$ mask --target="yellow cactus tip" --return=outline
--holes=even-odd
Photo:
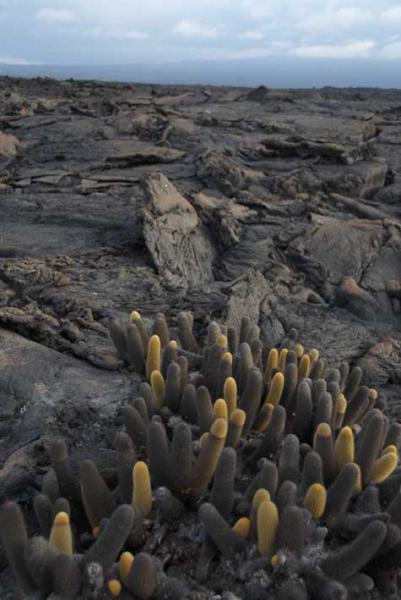
[[[69,515],[65,512],[60,512],[55,516],[54,520],[54,524],[57,525],[68,525],[70,522]]]
[[[374,464],[372,468],[371,476],[370,481],[371,484],[380,484],[391,475],[397,466],[398,460],[398,456],[391,452],[387,452],[380,457]]]
[[[122,586],[119,580],[115,579],[107,581],[107,586],[109,591],[113,597],[118,597],[120,594],[122,590]]]
[[[226,437],[227,433],[227,422],[225,419],[221,418],[217,418],[212,425],[211,429],[211,433],[216,437],[218,438],[222,438]]]
[[[326,438],[331,436],[332,432],[330,425],[326,423],[320,423],[317,428],[316,431],[316,435],[322,437]]]
[[[130,552],[127,551],[122,553],[120,557],[118,566],[119,568],[120,575],[124,582],[126,582],[128,578],[131,568],[132,564],[134,560],[134,555]]]
[[[231,363],[232,363],[233,357],[231,352],[225,352],[223,356],[223,359],[227,360]]]
[[[339,435],[346,438],[353,438],[353,432],[350,426],[344,426],[341,430]]]
[[[134,466],[134,473],[140,477],[142,476],[146,476],[149,473],[147,464],[146,463],[142,461],[138,461]]]
[[[319,350],[314,348],[309,351],[309,356],[310,356],[312,360],[318,360],[320,355]]]
[[[315,483],[310,486],[304,498],[304,505],[310,512],[314,518],[319,519],[323,514],[325,510],[327,498],[327,493],[326,489],[323,485],[319,483]]]
[[[340,393],[338,406],[337,410],[337,414],[341,416],[345,414],[347,406],[347,402],[345,397],[342,393],[341,395]]]
[[[171,348],[173,349],[177,349],[178,347],[178,345],[176,341],[175,340],[171,340],[167,345]]]
[[[141,316],[139,312],[135,310],[131,312],[130,316],[130,320],[131,322],[134,321],[134,322],[140,320],[141,318]]]
[[[255,493],[252,502],[252,507],[257,511],[261,503],[265,501],[270,501],[271,499],[269,491],[263,488],[259,488]]]
[[[233,412],[230,419],[230,422],[239,427],[244,425],[246,420],[246,412],[241,409],[237,409],[233,411]]]
[[[279,559],[279,558],[277,554],[274,554],[271,558],[271,565],[274,569],[278,565]]]
[[[294,348],[295,351],[297,355],[297,358],[301,358],[303,356],[304,352],[304,347],[300,344],[296,344]]]
[[[250,519],[246,517],[242,517],[235,523],[233,527],[232,530],[243,538],[247,538],[249,534],[250,530]]]
[[[228,343],[227,338],[225,335],[222,334],[218,336],[217,340],[217,344],[223,348],[226,348]]]
[[[100,532],[100,527],[98,526],[94,526],[92,530],[92,534],[94,538],[97,538]]]
[[[227,404],[225,400],[220,398],[214,403],[213,409],[215,418],[220,418],[227,419],[228,417],[228,411]]]
[[[374,401],[376,401],[378,397],[378,392],[373,388],[369,388],[368,394],[370,399]]]
[[[383,455],[389,453],[393,454],[397,456],[398,456],[398,451],[397,446],[393,445],[395,444],[390,444],[383,449],[382,454]]]

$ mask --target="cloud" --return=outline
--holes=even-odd
[[[241,7],[248,17],[252,19],[261,19],[265,18],[270,17],[275,13],[274,8],[265,0],[244,0],[241,5]]]
[[[364,41],[356,41],[342,45],[329,45],[323,44],[299,46],[291,50],[290,53],[295,56],[306,58],[334,58],[338,59],[351,58],[366,58],[371,56],[371,52],[375,46],[374,42],[370,40]]]
[[[401,59],[401,41],[397,41],[399,42],[394,42],[386,45],[382,47],[378,54],[378,57],[391,60],[396,59]]]
[[[195,37],[209,39],[218,37],[218,33],[216,28],[206,26],[198,22],[184,19],[178,22],[173,28],[172,32],[176,34],[180,35],[184,37]]]
[[[31,65],[38,64],[27,60],[27,59],[19,57],[9,56],[0,56],[0,64],[7,65],[11,65],[15,66],[20,65]]]
[[[386,23],[392,24],[397,23],[401,23],[401,5],[396,5],[382,12],[380,16],[380,20]]]
[[[265,39],[266,35],[265,33],[260,30],[248,30],[246,31],[245,31],[239,35],[239,38],[245,40],[252,40],[256,41]]]
[[[145,40],[149,38],[149,33],[145,31],[141,31],[134,29],[126,29],[119,27],[97,27],[89,29],[82,31],[82,37],[87,37],[94,40],[103,40],[107,39],[116,40]]]
[[[375,20],[375,14],[367,8],[361,9],[357,7],[347,7],[334,10],[331,8],[320,11],[312,12],[304,18],[296,23],[296,27],[308,33],[320,34],[327,33],[338,33],[338,29],[345,30],[365,25]]]
[[[58,24],[62,24],[77,23],[78,19],[75,13],[67,9],[59,9],[43,7],[36,13],[35,18],[40,21],[48,23]]]

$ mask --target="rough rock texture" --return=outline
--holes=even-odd
[[[401,416],[401,200],[400,91],[358,90],[286,90],[130,85],[116,85],[104,83],[0,78],[0,477],[0,496],[29,497],[29,489],[37,487],[35,476],[47,462],[48,440],[57,433],[66,437],[74,457],[95,452],[107,467],[107,427],[118,423],[121,408],[133,395],[139,380],[122,367],[106,330],[110,317],[123,317],[136,307],[147,317],[163,310],[173,322],[178,310],[194,310],[196,327],[204,327],[208,320],[223,318],[236,325],[243,313],[258,321],[264,338],[278,344],[288,327],[297,327],[304,345],[318,347],[333,364],[345,360],[365,366],[366,384],[377,386],[395,414]]]

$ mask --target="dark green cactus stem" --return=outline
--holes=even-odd
[[[359,473],[357,465],[353,463],[348,463],[343,466],[332,485],[328,489],[326,508],[324,517],[329,523],[334,521],[337,516],[338,515],[347,510],[349,503],[354,495]]]
[[[87,510],[88,519],[91,523],[91,514],[95,517],[97,525],[102,519],[110,517],[114,510],[115,506],[115,502],[112,494],[107,487],[96,466],[91,460],[83,460],[80,465],[81,489],[85,507]]]
[[[293,432],[302,442],[310,438],[310,434],[313,411],[313,407],[311,389],[307,382],[304,380],[299,383],[297,392],[296,413],[293,428]]]
[[[54,502],[53,507],[53,520],[59,512],[64,512],[71,516],[71,507],[69,502],[66,498],[60,497]]]
[[[126,406],[123,412],[123,416],[126,429],[128,434],[133,442],[134,448],[139,450],[144,447],[146,447],[147,439],[147,426],[137,409],[131,406]]]
[[[143,382],[139,387],[138,396],[143,398],[146,404],[149,417],[153,415],[156,409],[157,403],[153,390],[148,382]]]
[[[327,382],[322,378],[318,378],[312,381],[312,398],[313,404],[316,408],[320,396],[327,392]]]
[[[361,386],[355,394],[352,400],[348,401],[346,410],[343,421],[343,425],[347,425],[351,426],[358,423],[369,407],[370,402],[369,397],[369,389],[365,386]]]
[[[52,562],[53,593],[66,600],[73,600],[78,597],[81,586],[81,573],[78,565],[73,558],[64,554],[59,554]]]
[[[199,424],[199,416],[197,403],[196,396],[196,387],[192,384],[187,384],[184,389],[181,400],[180,407],[180,413],[183,419],[193,425]]]
[[[214,394],[215,398],[220,398],[224,396],[223,395],[224,384],[227,378],[232,376],[232,361],[230,356],[223,355],[221,359],[220,359],[218,376],[216,388]]]
[[[188,359],[184,356],[182,355],[177,358],[177,363],[180,369],[180,398],[182,394],[186,385],[187,385],[189,378],[189,368]]]
[[[149,469],[153,486],[155,487],[164,486],[169,486],[171,478],[171,464],[169,446],[167,435],[164,425],[154,417],[148,428],[148,439],[147,450]]]
[[[28,595],[33,592],[35,588],[32,579],[29,574],[23,559],[24,552],[27,545],[28,539],[24,518],[21,510],[15,502],[8,501],[2,507],[0,513],[0,526],[2,543],[12,571],[18,586],[24,594]]]
[[[316,430],[321,423],[326,423],[330,425],[332,421],[332,416],[333,404],[331,394],[327,392],[323,392],[318,399],[317,403],[315,416],[314,423],[314,430]]]
[[[320,423],[316,431],[314,439],[314,450],[320,455],[322,462],[325,486],[329,485],[334,479],[337,470],[336,465],[335,458],[334,445],[331,428],[327,423]]]
[[[354,541],[339,551],[330,555],[322,561],[321,566],[322,570],[328,575],[340,581],[345,581],[360,570],[373,558],[383,542],[386,536],[387,530],[385,524],[380,521],[376,521],[369,524],[364,531],[360,533]]]
[[[36,518],[39,524],[41,534],[48,539],[53,522],[53,510],[52,503],[48,497],[44,494],[38,494],[34,497],[33,504],[34,510]]]
[[[192,331],[192,320],[188,317],[187,313],[182,312],[178,314],[177,322],[178,326],[178,333],[179,337],[182,347],[186,350],[194,353],[198,352],[198,345]]]
[[[60,496],[60,490],[56,473],[53,468],[49,468],[43,477],[42,484],[42,493],[46,495],[52,503]]]
[[[207,533],[213,541],[221,553],[225,556],[231,557],[245,549],[246,545],[246,541],[234,531],[213,505],[205,501],[201,506],[199,510],[199,517],[205,528]]]
[[[220,360],[225,352],[224,348],[216,342],[209,349],[207,362],[204,377],[205,384],[208,389],[213,396],[218,383],[218,377]]]
[[[239,340],[240,344],[247,342],[248,340],[249,335],[251,327],[251,323],[249,318],[247,317],[242,317],[240,325],[240,329]]]
[[[126,346],[127,358],[130,365],[133,370],[140,374],[143,374],[145,369],[145,354],[143,346],[141,337],[135,323],[127,325],[126,340]]]
[[[144,424],[147,425],[149,424],[149,415],[147,405],[143,397],[138,396],[134,399],[133,404],[133,408],[135,408],[141,417]]]
[[[185,423],[179,423],[174,429],[173,438],[171,448],[171,453],[170,488],[177,497],[185,496],[189,488],[193,464],[192,435],[190,427]]]
[[[173,340],[165,347],[163,352],[161,364],[161,373],[166,380],[167,374],[167,370],[169,366],[172,362],[177,362],[178,354],[178,349],[177,342]]]
[[[200,386],[196,391],[197,403],[199,418],[199,426],[201,435],[209,430],[214,419],[213,407],[209,391],[205,386]]]
[[[165,394],[165,403],[171,411],[177,413],[179,409],[180,404],[181,388],[181,371],[180,366],[176,363],[171,363],[167,370],[167,374]]]
[[[345,388],[346,382],[348,378],[349,374],[349,367],[348,363],[344,362],[343,362],[339,365],[340,377],[340,381],[339,383],[341,392],[343,392]]]
[[[284,434],[286,418],[286,411],[284,407],[280,405],[276,405],[273,410],[272,417],[262,439],[260,446],[256,451],[254,455],[251,455],[250,462],[252,462],[259,457],[263,456],[267,458],[274,457],[277,453]]]
[[[288,480],[281,483],[276,494],[275,502],[277,506],[280,516],[284,513],[285,509],[291,506],[295,506],[297,502],[297,492],[298,494],[297,485],[293,482]]]
[[[334,431],[336,423],[336,418],[339,405],[341,391],[340,390],[339,383],[336,381],[332,381],[328,384],[327,389],[328,392],[331,396],[332,402],[331,423],[329,423]]]
[[[164,313],[158,313],[154,321],[152,334],[155,334],[159,336],[161,343],[161,347],[164,348],[167,346],[170,340],[170,334],[167,322]]]
[[[356,366],[351,372],[347,379],[346,385],[344,390],[344,394],[348,402],[350,402],[356,394],[361,383],[363,373],[360,367]]]
[[[284,407],[288,407],[289,412],[295,408],[296,404],[296,390],[298,382],[298,368],[296,364],[291,363],[287,363],[285,368],[284,379],[285,377],[283,392],[281,397],[280,402]]]
[[[252,368],[248,373],[246,384],[239,403],[239,408],[245,411],[246,415],[246,419],[243,431],[244,434],[248,433],[251,429],[260,406],[263,384],[261,371],[256,368]]]
[[[20,557],[21,562],[24,562],[31,578],[34,583],[36,589],[40,590],[42,594],[46,597],[53,591],[53,574],[52,569],[54,560],[59,553],[49,544],[48,540],[40,536],[36,536],[28,540],[22,557]]]
[[[287,480],[293,481],[295,483],[299,480],[299,465],[300,457],[299,440],[297,436],[289,433],[285,438],[279,454],[278,463],[279,478],[280,482]]]
[[[238,336],[237,331],[236,329],[232,327],[228,327],[227,335],[228,341],[228,350],[234,355],[238,350]]]
[[[263,461],[263,465],[250,484],[245,493],[246,499],[251,502],[255,493],[260,489],[265,489],[269,492],[271,499],[275,499],[276,492],[278,485],[278,471],[276,465],[272,461],[265,459],[260,459]]]
[[[177,519],[181,516],[185,509],[184,504],[173,495],[170,490],[166,487],[159,487],[156,491],[155,496],[157,509],[162,520],[169,521],[173,521]]]
[[[325,369],[325,364],[324,360],[319,358],[320,359],[318,359],[312,363],[312,366],[309,375],[310,379],[313,381],[320,379],[323,377]]]
[[[302,472],[301,489],[301,494],[305,495],[310,486],[316,483],[324,484],[324,482],[322,461],[320,455],[316,452],[312,450],[306,455],[304,460]]]
[[[128,578],[127,585],[129,591],[134,595],[135,599],[142,600],[150,600],[155,592],[157,584],[156,571],[152,557],[148,554],[144,552],[141,552],[135,556]]]
[[[254,365],[253,358],[250,346],[246,342],[242,342],[240,346],[239,353],[240,357],[239,368],[239,373],[237,378],[238,388],[239,395],[242,395],[246,385],[248,377],[250,371]]]
[[[117,350],[118,355],[122,360],[126,361],[128,360],[127,349],[127,335],[126,326],[119,321],[114,319],[110,322],[109,329],[110,336]]]
[[[383,431],[383,416],[381,412],[373,408],[371,412],[371,417],[365,424],[358,439],[356,454],[356,461],[360,467],[362,475],[362,481],[363,485],[368,484],[370,480],[370,477],[373,465],[377,458],[382,445]]]
[[[78,499],[77,489],[75,483],[75,479],[72,472],[69,460],[67,447],[63,439],[56,439],[51,445],[50,449],[51,465],[57,476],[60,492],[62,496],[66,498],[72,503],[76,502]]]
[[[287,506],[280,515],[278,535],[278,548],[288,551],[298,556],[302,556],[305,547],[307,532],[307,527],[305,514],[303,510],[296,506]]]
[[[123,503],[130,503],[132,495],[132,469],[137,460],[132,441],[128,434],[121,432],[117,433],[114,441],[114,445],[118,454],[117,462],[118,468],[119,496]]]
[[[389,428],[384,444],[384,448],[390,445],[394,445],[399,451],[401,444],[401,423],[392,423]]]
[[[234,501],[234,482],[236,473],[237,461],[237,456],[235,450],[232,448],[225,448],[222,452],[215,473],[210,497],[210,501],[213,505],[224,518],[228,520],[231,514]]]
[[[113,513],[107,523],[106,527],[102,530],[100,534],[85,556],[86,565],[92,562],[99,563],[102,567],[104,573],[108,571],[116,560],[126,541],[134,524],[135,519],[139,518],[139,514],[129,505],[120,505]]]

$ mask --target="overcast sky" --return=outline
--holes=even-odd
[[[272,55],[283,56],[335,58],[370,58],[401,59],[401,0],[179,0],[13,0],[0,0],[0,62],[12,64],[101,64],[173,61],[191,59],[259,58]]]

